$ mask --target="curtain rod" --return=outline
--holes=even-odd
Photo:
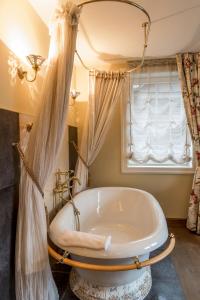
[[[81,8],[86,5],[93,3],[102,2],[117,2],[122,3],[135,7],[143,12],[146,16],[148,20],[148,21],[143,23],[142,26],[144,29],[144,43],[141,60],[138,63],[138,65],[126,71],[127,72],[129,73],[141,68],[144,62],[145,56],[148,40],[150,29],[151,24],[151,20],[149,15],[148,13],[143,7],[136,3],[128,0],[87,0],[77,5],[80,9]],[[89,71],[91,70],[84,62],[77,50],[77,48],[75,52],[79,60],[84,68]]]
[[[166,64],[172,65],[176,65],[176,59],[177,58],[173,57],[168,58],[170,57],[166,58],[161,58],[155,59],[157,58],[149,59],[145,59],[143,66],[145,67],[146,66],[153,66],[168,65]],[[129,67],[133,67],[132,68],[138,65],[139,61],[140,60],[129,60],[127,63]]]
[[[140,5],[134,2],[127,0],[87,0],[85,1],[84,1],[77,5],[80,8],[84,6],[85,5],[92,4],[90,3],[103,2],[115,2],[124,3],[135,7],[139,9],[147,16],[149,24],[150,22],[151,24],[151,20],[149,15],[147,11]]]

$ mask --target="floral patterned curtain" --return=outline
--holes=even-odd
[[[190,196],[188,213],[187,224],[187,228],[199,234],[200,234],[200,53],[186,53],[184,54],[179,54],[176,56],[180,81],[181,81],[182,92],[184,101],[187,118],[193,142],[193,146],[195,151],[197,165],[193,181],[192,191]]]

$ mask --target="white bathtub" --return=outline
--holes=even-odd
[[[118,265],[133,262],[134,257],[138,256],[140,261],[148,259],[150,252],[161,246],[167,239],[168,235],[168,231],[165,218],[162,210],[159,204],[152,195],[144,191],[131,188],[119,187],[106,187],[91,189],[83,192],[74,197],[74,202],[80,213],[80,223],[81,231],[112,236],[112,244],[108,251],[74,247],[69,247],[63,250],[68,250],[74,259],[85,262],[100,264]],[[111,272],[92,271],[77,269],[72,271],[70,280],[71,288],[78,298],[84,300],[100,300],[117,299],[122,300],[129,299],[140,300],[145,298],[151,287],[151,279],[150,268],[148,267],[139,270],[123,271],[111,273]],[[53,242],[59,246],[58,238],[63,229],[74,229],[74,216],[71,204],[66,204],[54,219],[50,226],[50,236]]]

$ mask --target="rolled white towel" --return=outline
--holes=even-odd
[[[88,233],[78,231],[74,231],[66,229],[60,234],[60,235],[56,237],[56,240],[59,245],[63,248],[70,247],[79,247],[92,249],[99,250],[103,250],[107,251],[109,248],[111,244],[111,236],[105,236]]]

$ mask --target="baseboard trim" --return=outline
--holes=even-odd
[[[186,219],[184,218],[167,218],[167,223],[170,228],[170,226],[175,227],[186,227]]]
[[[171,221],[171,220],[174,221],[185,221],[188,219],[184,218],[167,218],[169,217],[166,218],[168,222],[168,220]]]

